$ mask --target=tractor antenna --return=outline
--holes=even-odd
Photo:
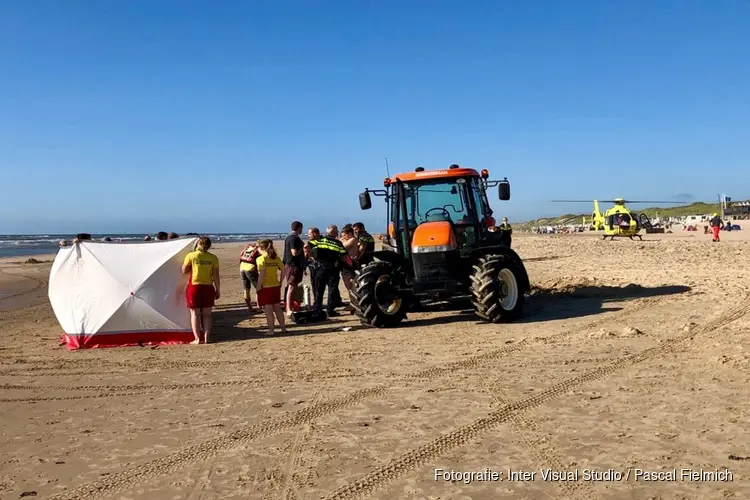
[[[390,178],[389,167],[388,161],[387,157],[385,157],[385,161],[386,171],[387,177]]]

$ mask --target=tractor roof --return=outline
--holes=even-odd
[[[481,175],[475,169],[467,168],[454,167],[446,169],[430,170],[425,170],[420,167],[413,172],[396,174],[391,178],[391,182],[395,182],[398,180],[404,182],[419,180],[465,177],[478,177]]]

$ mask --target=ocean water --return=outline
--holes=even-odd
[[[0,235],[0,257],[29,256],[56,253],[60,248],[58,244],[63,239],[69,242],[76,236],[72,234],[45,234],[43,235]],[[213,233],[207,235],[214,243],[243,242],[255,241],[262,238],[268,238],[277,240],[285,237],[287,233]],[[145,234],[92,234],[92,240],[99,241],[106,237],[111,238],[113,243],[143,241]],[[155,240],[155,235],[150,236]]]

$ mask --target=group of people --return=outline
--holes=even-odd
[[[325,236],[315,227],[309,228],[307,242],[302,241],[303,223],[295,220],[291,225],[291,233],[286,237],[281,255],[276,251],[272,240],[265,239],[246,245],[240,255],[240,272],[244,290],[245,303],[252,314],[261,309],[265,314],[267,325],[265,336],[274,336],[277,323],[282,333],[286,331],[286,321],[294,312],[293,304],[299,297],[304,276],[309,273],[313,292],[313,311],[323,312],[323,300],[327,287],[328,291],[325,310],[329,317],[339,315],[334,309],[344,306],[339,290],[339,283],[342,278],[348,292],[352,289],[357,268],[367,262],[369,254],[375,251],[375,241],[361,222],[345,225],[340,232],[336,225],[327,226]],[[191,324],[194,337],[193,344],[210,341],[212,323],[211,316],[215,301],[220,298],[219,258],[209,251],[212,243],[209,237],[200,237],[194,250],[185,257],[181,269],[183,273],[190,275],[186,292],[186,302],[191,314]],[[251,295],[254,288],[257,296],[257,310],[253,303]],[[286,309],[282,308],[282,298]]]
[[[159,231],[153,239],[149,234],[144,237],[143,241],[151,241],[154,239],[157,241],[165,241],[175,239],[179,239],[180,235],[174,232]],[[93,239],[91,234],[87,233],[78,233],[72,240],[73,245],[82,241],[92,241]],[[61,247],[66,247],[69,245],[67,241],[63,239],[57,244]],[[106,236],[100,239],[105,242],[113,242],[112,237]],[[185,236],[198,236],[198,233],[189,233]],[[117,242],[122,241],[118,237]]]
[[[255,312],[251,297],[252,289],[257,289],[257,306],[265,311],[268,325],[267,335],[274,335],[274,316],[284,332],[284,317],[280,305],[283,298],[287,318],[294,313],[293,303],[299,300],[303,277],[309,273],[313,298],[313,311],[323,311],[323,297],[328,289],[326,308],[328,317],[337,316],[336,308],[344,306],[339,290],[339,284],[342,278],[347,290],[352,289],[355,270],[367,260],[367,255],[375,250],[375,240],[366,230],[363,223],[346,224],[340,232],[336,225],[327,226],[325,236],[314,226],[307,231],[308,241],[304,242],[301,237],[304,227],[301,221],[294,221],[291,225],[291,231],[285,239],[280,262],[270,239],[248,244],[242,251],[240,257],[240,269],[244,290],[245,301],[250,313]],[[274,257],[260,261],[261,257],[269,254],[269,248],[273,251]],[[264,281],[260,275],[266,270]]]

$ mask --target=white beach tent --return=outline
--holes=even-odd
[[[103,347],[189,343],[194,339],[185,298],[188,276],[181,273],[181,266],[187,253],[193,250],[197,238],[183,238],[165,241],[122,243],[83,241],[70,247],[60,249],[52,265],[49,282],[49,298],[55,314],[64,331],[64,341],[69,349]]]

